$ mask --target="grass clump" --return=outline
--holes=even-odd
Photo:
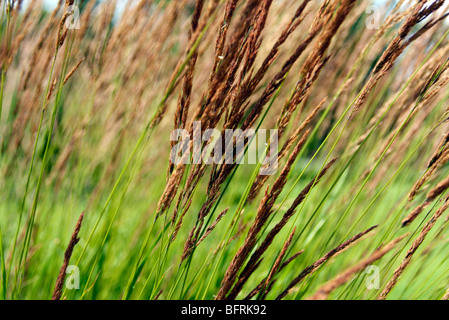
[[[1,83],[0,98],[0,297],[4,299],[448,299],[449,290],[447,225],[449,140],[448,113],[449,49],[446,1],[262,0],[229,0],[129,1],[122,8],[117,1],[65,1],[50,10],[40,2],[1,1],[0,44]],[[245,139],[243,154],[236,155],[236,146],[226,149],[217,140],[186,143],[187,150],[210,147],[233,153],[232,161],[213,164],[193,161],[189,164],[171,162],[170,153],[177,143],[169,138],[175,128],[200,137],[212,127],[220,131],[275,129],[278,136],[278,169],[271,175],[263,175],[265,164],[239,164],[239,157],[247,157],[256,141]],[[79,287],[75,290],[64,285],[69,264],[79,269]],[[367,269],[377,268],[379,275],[374,290]],[[259,157],[269,161],[271,142],[267,142]]]

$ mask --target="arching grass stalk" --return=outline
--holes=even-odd
[[[331,101],[328,105],[310,134],[309,138],[304,146],[298,155],[297,159],[301,159],[303,155],[313,138],[316,134],[332,108],[335,103],[341,95],[345,89],[348,82],[352,78],[354,74],[359,68],[366,58],[371,49],[376,42],[376,37],[372,37],[369,43],[364,50],[359,56],[356,61],[352,66],[338,90],[334,95]]]
[[[299,182],[305,172],[318,154],[327,142],[330,137],[343,120],[346,115],[360,96],[366,87],[366,84],[363,89],[359,93],[356,97],[351,103],[345,110],[324,140],[318,149],[314,154],[306,166],[295,181],[293,185],[290,189],[279,207],[276,211],[275,214],[283,205],[288,198],[295,187]],[[376,124],[369,133],[368,138],[377,127],[388,111],[392,107],[399,97],[405,90],[410,84],[411,82],[437,49],[439,46],[449,34],[449,29],[440,39],[419,66],[408,79],[404,86],[403,86],[401,90],[394,100],[383,114]],[[339,136],[331,149],[328,154],[320,170],[324,169],[323,168],[341,137],[344,130],[350,118],[347,118],[339,135]],[[301,206],[301,208],[296,215],[295,222],[297,221],[298,213],[302,211],[302,209],[307,201],[310,192],[306,197]],[[331,104],[336,100],[335,97]],[[357,151],[361,149],[359,148]],[[293,229],[294,223],[292,227]]]
[[[139,256],[137,260],[130,278],[129,278],[127,287],[123,296],[124,299],[129,299],[132,292],[136,283],[151,252],[152,252],[172,223],[166,220],[166,216],[165,214],[164,225],[163,230],[158,235],[152,245],[145,254],[145,250],[150,240],[157,218],[153,220],[151,228],[149,229],[144,238],[145,239],[138,256]],[[153,265],[152,271],[147,278],[139,296],[142,296],[152,274],[155,268]],[[161,255],[159,254],[155,264],[160,265],[160,261]],[[169,238],[169,239],[173,236],[174,232],[173,228]],[[193,197],[193,193],[189,196],[189,200]],[[179,220],[183,214],[182,212],[178,217]],[[169,247],[171,243],[169,241],[168,245]],[[163,246],[161,244],[161,249]]]
[[[419,66],[409,78],[401,90],[370,131],[367,136],[362,143],[369,139],[369,138],[374,131],[379,125],[387,113],[396,102],[418,73],[433,54],[441,43],[446,37],[449,33],[449,29],[445,34],[440,40],[433,48]],[[356,196],[346,210],[332,234],[327,243],[329,243],[344,218],[347,214],[349,210],[352,206],[363,188],[382,158],[384,157],[386,152],[385,150],[380,158],[377,162],[375,168],[371,171],[369,176],[365,180],[362,186],[359,190]],[[350,118],[348,118],[343,127],[338,138],[329,152],[323,165],[324,165],[340,139],[344,129]],[[292,228],[295,224],[298,216],[305,204],[308,198],[309,194],[308,194],[302,204],[301,208],[296,215]],[[405,121],[401,127],[396,133],[395,136],[386,149],[387,150],[391,145],[397,135],[404,125]],[[303,171],[300,176],[295,182],[292,188],[289,192],[289,194],[295,185],[296,185],[304,171]],[[348,107],[343,115],[343,117],[346,113],[356,100],[353,100],[353,103]],[[411,112],[407,118],[408,120],[411,114]],[[357,152],[361,149],[359,148],[355,151]],[[314,160],[312,158],[309,163]],[[285,201],[288,196],[288,194],[284,200]],[[339,124],[338,122],[334,128]],[[343,118],[341,116],[340,120]],[[331,132],[328,137],[329,137],[332,132]],[[325,248],[323,248],[324,253]],[[317,152],[319,152],[319,148]]]
[[[305,168],[303,169],[298,177],[295,181],[293,185],[287,193],[281,203],[271,216],[274,217],[283,206],[289,196],[293,190],[315,158],[327,142],[333,133],[342,121],[347,113],[350,109],[363,90],[362,90],[353,101],[346,109],[342,115],[326,137],[312,157],[309,161]],[[306,195],[302,203],[300,208],[296,214],[295,213],[295,218],[290,229],[290,235],[296,223],[299,214],[302,210],[309,195],[312,191],[317,181],[317,175],[312,182],[312,186],[310,190]],[[331,149],[328,153],[325,160],[324,160],[323,164],[318,172],[322,171],[341,136],[345,128],[344,125],[342,129],[341,129],[336,141],[333,145]],[[274,261],[269,271],[274,267]],[[263,296],[259,292],[259,297]],[[285,242],[288,238],[288,235],[285,240]],[[294,246],[290,246],[291,249]],[[289,252],[290,250],[286,251]],[[285,255],[288,256],[288,254]]]
[[[331,101],[328,105],[310,134],[304,146],[299,153],[297,159],[301,159],[306,151],[311,142],[329,113],[332,108],[345,89],[347,85],[347,83],[351,78],[369,53],[369,51],[375,43],[377,38],[373,37],[362,53],[358,58],[351,68],[344,80],[342,84],[334,95]],[[289,253],[293,247],[304,231],[310,221],[310,219],[306,226],[300,232],[288,250]],[[274,214],[270,216],[269,221],[264,228],[262,234],[266,231],[266,229],[275,217],[278,210]],[[336,181],[333,186],[329,190],[326,195],[321,202],[319,208],[324,202],[326,198],[335,185]],[[308,166],[311,162],[309,162],[305,170],[306,170]],[[300,177],[296,180],[299,181]],[[303,171],[300,176],[304,173]],[[289,172],[289,177],[291,174]],[[330,135],[331,133],[327,134]]]
[[[134,287],[142,271],[146,261],[148,259],[149,255],[155,247],[161,238],[163,233],[158,234],[156,241],[154,241],[152,246],[148,249],[145,254],[145,249],[147,246],[151,235],[154,229],[155,225],[156,219],[154,219],[150,228],[147,233],[147,237],[145,237],[145,241],[140,250],[138,259],[137,260],[127,284],[122,299],[127,300],[129,299],[134,289]],[[166,224],[164,230],[168,229],[170,225]]]
[[[21,287],[24,274],[24,270],[20,271],[22,262],[23,264],[23,269],[25,269],[34,225],[36,213],[40,191],[47,162],[48,153],[52,139],[56,116],[62,93],[62,89],[64,84],[64,78],[60,77],[54,105],[51,116],[49,130],[46,142],[39,176],[32,205],[29,222],[27,228],[23,247],[19,259],[18,270],[16,274],[13,292],[13,294],[16,293],[16,298],[20,293]],[[65,48],[63,67],[62,68],[61,75],[66,72],[71,50],[71,45]],[[44,111],[48,102],[46,99],[50,99],[47,92],[46,98],[44,101],[44,106],[41,115],[41,120],[40,125],[41,127]],[[53,66],[59,51],[57,46]],[[38,142],[36,138],[35,149]],[[68,38],[71,39],[71,33]],[[18,285],[17,284],[17,279],[19,280]]]
[[[164,253],[163,253],[162,252],[163,245],[161,245],[159,253],[159,257],[162,253],[164,257],[162,258],[157,260],[160,265],[156,278],[160,278],[160,279],[157,285],[159,285],[161,283],[163,276],[159,275],[162,271],[163,266],[165,265],[167,256],[171,245],[170,239],[171,235],[170,235],[167,240],[167,246],[165,249]],[[200,230],[200,231],[198,239],[201,239],[202,236],[206,230],[213,216],[218,205],[218,202],[216,202],[213,209],[209,214],[206,224],[203,225],[202,230]],[[247,38],[250,33],[252,27],[250,27],[250,30],[246,33],[245,40],[242,42],[245,43]],[[241,45],[239,50],[239,54],[241,54],[246,46]],[[155,291],[157,288],[157,286],[152,290],[152,295],[157,293]],[[243,158],[247,151],[247,146],[245,149],[243,156]],[[189,196],[189,201],[193,196],[194,192]],[[167,217],[167,212],[165,212],[165,220]],[[253,138],[252,138],[248,145],[253,141]],[[179,268],[182,266],[178,266],[178,274],[179,272]],[[179,215],[182,216],[185,211]],[[173,234],[174,230],[173,228],[172,230],[172,234]],[[191,256],[193,252],[189,255]],[[193,246],[196,246],[196,242],[195,245]],[[176,224],[173,225],[176,226]],[[186,275],[187,277],[187,272]]]
[[[384,274],[383,279],[385,278],[392,266],[393,261],[394,261],[398,258],[400,254],[407,246],[413,238],[417,233],[420,227],[424,222],[433,210],[435,208],[436,204],[434,206],[428,213],[416,230],[409,236],[407,241],[402,248],[395,253],[392,258],[387,264],[387,267],[386,267],[382,269],[384,270],[387,268],[387,271],[382,274]],[[323,269],[330,261],[326,261],[326,263],[322,265],[318,271],[314,273],[311,279],[305,283],[303,283],[303,287],[306,287],[296,293],[295,299],[297,299],[305,293],[312,284],[318,277],[320,273]],[[395,235],[397,234],[399,230],[395,231]],[[378,248],[382,245],[380,244],[375,248]]]
[[[381,195],[402,170],[405,166],[416,153],[422,145],[432,133],[444,120],[445,116],[443,115],[438,123],[427,133],[425,137],[422,138],[401,164],[392,176],[378,192],[357,220],[349,230],[343,238],[347,238],[352,232],[356,226],[366,214],[374,204]],[[391,232],[392,228],[389,228],[390,231],[386,233],[378,243],[377,247],[381,246],[382,243],[388,238],[388,234]],[[405,198],[403,203],[400,207],[404,206],[407,199]],[[396,217],[395,222],[397,222],[399,216],[399,213]],[[391,226],[395,226],[395,223],[392,223]],[[317,273],[321,272],[321,268]]]
[[[242,211],[247,198],[251,189],[252,185],[256,178],[259,171],[255,169],[247,185],[244,193],[240,200],[237,208],[234,214],[231,226],[228,229],[226,240],[221,243],[218,248],[222,251],[212,273],[209,278],[209,280],[203,294],[201,300],[204,300],[209,290],[209,288],[221,263],[224,256],[225,250],[224,250],[226,246],[229,242],[234,232],[239,220]],[[257,166],[259,170],[262,164],[259,162]]]
[[[423,281],[423,283],[419,289],[420,290],[416,290],[416,293],[420,293],[414,297],[413,300],[419,300],[425,292],[436,285],[438,283],[443,283],[445,282],[441,281],[449,275],[449,269],[445,271],[432,282],[430,282],[431,278],[434,274],[429,275],[429,276],[426,281]],[[426,283],[430,283],[425,288],[424,287]],[[447,249],[447,243],[444,247]],[[444,264],[442,263],[439,265],[441,266]],[[440,300],[442,297],[441,295]]]
[[[344,80],[342,84],[334,95],[331,101],[328,105],[310,134],[304,146],[299,153],[297,159],[300,159],[313,139],[313,138],[318,131],[321,125],[326,118],[332,108],[334,104],[341,95],[345,88],[347,83],[364,60],[369,52],[369,50],[375,43],[375,38],[373,37],[362,53],[358,58],[351,68]],[[340,121],[337,122],[337,123],[331,131],[327,136],[325,140],[318,150],[314,155],[298,178],[290,191],[276,211],[270,217],[268,223],[264,227],[261,235],[264,234],[267,228],[273,220],[277,213],[284,203],[286,198],[289,196],[292,190],[299,181],[317,154],[328,138],[332,133]],[[300,237],[311,220],[311,218],[303,229],[301,230],[299,235],[290,247],[286,256],[288,256],[288,254],[294,246],[297,241]],[[349,109],[353,104],[355,100],[350,105],[346,110],[339,120],[342,119]],[[323,199],[320,205],[324,202],[324,198],[325,199],[332,189],[332,186],[331,188]],[[259,297],[263,296],[264,290],[262,289],[259,293]],[[269,272],[271,272],[271,270],[274,265],[275,261],[274,260]],[[324,163],[322,169],[324,167]]]
[[[437,205],[443,197],[443,195],[440,195],[432,206],[428,211],[419,224],[410,235],[408,239],[397,253],[388,261],[387,265],[383,269],[383,275],[381,281],[382,282],[385,280],[391,269],[401,254],[419,232],[420,229],[425,222],[433,211],[437,206]],[[399,232],[400,228],[395,232]],[[375,293],[373,293],[373,295],[378,295]]]
[[[442,42],[449,34],[449,29],[432,49],[420,65],[409,78],[398,94],[376,123],[376,124],[370,131],[367,137],[364,139],[363,143],[368,139],[394,104],[398,99],[425,64],[430,58]],[[288,192],[284,199],[278,207],[274,214],[276,214],[286,201],[296,185],[298,184],[303,175],[317,155],[326,143],[335,130],[343,120],[347,113],[352,107],[364,89],[362,89],[357,96],[345,110],[342,115],[334,126],[306,166],[295,181],[293,185]],[[371,176],[373,171],[371,171],[370,175],[365,179],[364,183],[346,211],[345,212],[339,222],[337,227],[335,228],[327,242],[328,245],[335,234],[339,226],[349,210],[352,206],[366,183]],[[347,118],[335,142],[328,153],[319,172],[323,169],[340,139],[350,118]],[[296,214],[290,229],[290,233],[293,230],[300,213],[304,207],[311,192],[309,192],[302,203],[300,208]],[[312,189],[316,182],[316,178],[313,183]],[[382,159],[386,152],[385,151],[380,159]],[[381,161],[377,161],[376,168],[379,163]],[[357,153],[360,149],[359,147],[356,151]],[[323,248],[323,253],[327,245]],[[289,251],[290,251],[293,246],[291,246]],[[391,144],[387,147],[391,146]]]
[[[138,158],[139,159],[135,164],[133,168],[130,176],[122,193],[118,204],[115,209],[107,227],[107,229],[104,235],[101,243],[99,247],[95,256],[94,263],[92,264],[90,272],[83,291],[84,296],[87,292],[89,283],[92,276],[95,268],[101,255],[101,251],[103,250],[109,234],[111,230],[116,217],[121,207],[126,194],[134,176],[137,171],[140,160],[145,147],[144,146],[140,151]],[[148,140],[146,140],[144,144],[146,144]]]
[[[374,167],[365,179],[362,185],[356,195],[353,199],[350,204],[345,211],[339,221],[336,227],[333,231],[322,250],[321,255],[324,252],[326,247],[327,247],[341,225],[342,221],[344,220],[348,213],[350,209],[353,205],[368,181],[378,166],[393,143],[408,121],[421,100],[418,100],[415,105],[411,110],[406,118],[398,129],[393,137],[377,161]],[[345,236],[346,237],[350,234],[355,227],[365,215],[377,199],[379,197],[408,161],[411,157],[418,149],[420,145],[424,142],[427,137],[427,135],[406,159],[400,167],[396,172],[379,192],[366,209],[347,233]],[[445,117],[443,114],[438,124],[432,128],[431,132],[437,128],[441,123]],[[384,113],[377,123],[376,122],[376,128],[385,115]],[[364,141],[369,138],[369,137],[375,128],[372,130]],[[397,98],[399,97],[402,92],[400,92]],[[391,106],[386,110],[387,113]],[[310,286],[311,282],[310,280],[308,284]],[[423,64],[426,62],[424,60]],[[416,73],[420,70],[418,69]],[[443,70],[442,68],[439,70]]]
[[[206,263],[202,263],[200,268],[189,283],[188,288],[190,288],[195,280],[196,279],[198,278],[200,274],[201,274],[208,264]],[[177,283],[175,283],[170,290],[169,295],[168,293],[167,299],[170,300],[174,294],[177,287]],[[213,250],[211,249],[205,259],[205,261],[208,261],[210,256],[213,254]],[[184,271],[185,273],[186,269],[185,267],[179,277],[177,277],[176,281],[179,282],[182,277]],[[186,278],[184,278],[184,282],[181,289],[181,292],[184,292],[184,290],[186,283]],[[179,300],[183,300],[184,298],[182,295]]]
[[[406,118],[402,123],[393,136],[379,158],[376,162],[373,168],[365,179],[362,185],[356,195],[353,199],[350,204],[347,208],[330,237],[328,243],[330,242],[332,238],[335,234],[348,213],[361,193],[367,183],[385,156],[391,146],[410,119],[419,104],[422,100],[422,98],[425,92],[421,96],[416,102],[414,106],[410,111]],[[415,72],[411,79],[407,82],[406,86],[408,85],[424,64],[431,57],[433,50]],[[375,128],[379,125],[390,108],[393,104],[392,103],[383,115],[376,123]],[[359,218],[353,226],[348,233],[352,232],[353,229],[363,217],[367,211],[365,211]],[[439,122],[432,130],[433,131],[444,119],[444,113]],[[444,65],[440,67],[439,73],[444,70]],[[404,87],[397,97],[404,91],[406,87]],[[368,138],[374,130],[374,128],[367,137]],[[434,49],[436,51],[438,44]],[[369,207],[374,203],[372,201]],[[376,197],[373,201],[374,201],[378,198]],[[386,185],[381,191],[383,191]],[[445,35],[449,34],[449,32]],[[380,195],[380,193],[377,194]]]
[[[236,222],[232,225],[232,229],[225,243],[222,240],[223,248],[221,248],[221,243],[217,248],[217,250],[224,250],[224,246],[229,242],[230,237],[235,229],[235,227],[238,223],[240,213],[237,214],[237,211],[242,211],[246,203],[246,200],[248,196],[252,186],[259,172],[261,167],[260,161],[255,168],[247,185],[244,193],[241,197],[239,201],[238,207],[233,217],[232,221]],[[237,165],[233,170],[230,176],[227,181],[225,186],[213,208],[213,209],[204,227],[200,234],[199,238],[200,240],[210,223],[212,218],[222,199],[225,192],[229,186],[238,168]],[[284,82],[283,82],[276,91],[271,100],[269,104],[257,125],[255,132],[256,134],[258,132],[268,113],[271,109],[282,88],[283,88]],[[188,259],[187,271],[185,275],[184,283],[185,283],[189,272],[192,258],[194,253],[196,249],[196,245],[195,245]],[[254,135],[245,147],[242,155],[239,160],[244,158],[250,146],[254,139]],[[218,267],[214,268],[213,274],[208,283],[208,288]],[[221,260],[224,254],[222,253],[217,264],[221,263]],[[268,150],[268,145],[265,149],[264,154],[267,154]],[[182,289],[181,293],[181,297],[185,296]],[[215,255],[213,258],[217,257]]]
[[[157,293],[158,288],[160,285],[165,275],[160,273],[162,273],[163,266],[165,265],[166,257],[170,247],[170,239],[173,232],[168,234],[165,238],[167,238],[167,243],[164,242],[164,238],[165,234],[166,229],[164,228],[162,232],[161,239],[161,244],[159,250],[158,257],[156,263],[157,266],[156,271],[156,278],[155,278],[157,282],[153,283],[153,287],[151,291],[150,299],[152,299]],[[164,225],[166,225],[170,222],[167,222],[167,214],[165,214],[164,217]]]
[[[210,223],[225,193],[237,171],[238,167],[236,166],[232,171],[229,177],[226,182],[225,186],[219,197],[215,203],[213,208],[210,213],[206,223],[200,232],[198,239],[202,237],[206,231],[208,226]],[[282,83],[276,91],[268,106],[265,111],[257,125],[255,132],[257,133],[261,126],[269,111],[274,103],[282,88],[284,83]],[[184,278],[183,283],[183,289],[184,288],[190,269],[191,262],[196,249],[196,245],[193,246],[192,252],[186,260],[188,262],[182,262],[178,268],[177,275],[178,278],[179,270],[182,268],[187,268]],[[254,139],[254,135],[245,147],[242,155],[240,159],[244,158],[250,146]],[[253,172],[253,175],[258,173],[261,167],[257,165]],[[246,202],[247,195],[243,195],[240,200],[240,203],[243,198]],[[185,296],[184,295],[184,291],[182,288],[181,293],[181,297]],[[194,193],[190,195],[189,201],[192,198]],[[176,285],[180,282],[176,280],[175,283]],[[177,288],[172,288],[171,291],[173,291]],[[184,273],[184,270],[181,271]]]
[[[192,58],[205,34],[212,24],[217,13],[216,10],[211,16],[203,30],[200,33],[189,52],[173,78],[166,91],[164,96],[158,105],[154,114],[146,124],[139,138],[113,187],[106,201],[82,251],[77,263],[79,264],[86,251],[88,245],[92,239],[92,237],[98,226],[104,214],[128,168],[136,155],[137,154],[141,155],[146,146],[142,144],[147,136],[147,142],[155,128],[155,122],[162,112],[169,97],[173,91],[177,83],[178,78],[180,77],[191,58]],[[140,260],[143,254],[144,248],[148,241],[146,239],[140,253],[139,258],[135,266],[129,282],[124,294],[124,298],[128,297],[130,293],[130,286],[132,286],[133,279],[137,280],[135,272],[137,271]],[[153,224],[150,230],[153,230],[154,224]],[[148,232],[148,237],[152,233]],[[225,1],[221,0],[220,4]],[[140,152],[139,149],[143,149]],[[126,193],[126,188],[124,192]]]
[[[397,176],[402,170],[412,157],[419,149],[426,140],[437,127],[441,124],[444,119],[444,115],[438,124],[432,128],[430,132],[424,137],[422,139],[415,147],[412,151],[401,164],[390,179],[386,183],[380,191],[376,195],[354,225],[351,228],[347,233],[345,237],[346,237],[352,232],[355,227],[366,214],[380,196]],[[397,215],[396,213],[393,223],[391,223],[386,233],[381,238],[378,242],[378,246],[379,246],[388,239],[390,234],[397,222],[407,202],[407,197],[405,197],[399,207],[403,209],[401,209]]]
[[[14,239],[10,263],[8,270],[7,279],[6,281],[8,286],[9,279],[11,276],[12,267],[15,255],[21,225],[26,201],[28,194],[32,172],[33,172],[35,159],[36,155],[37,147],[39,141],[44,115],[46,102],[44,97],[44,101],[41,110],[41,114],[40,118],[37,132],[34,144],[32,156],[31,161],[29,168],[26,182],[24,195],[21,204],[19,214],[19,218],[16,229]],[[52,78],[57,56],[55,53],[53,60],[47,85],[46,92],[46,97],[50,89],[51,83]],[[21,263],[20,260],[19,267]]]
[[[447,115],[447,113],[446,112],[440,120],[439,124],[435,125],[431,130],[417,145],[413,150],[406,158],[399,167],[394,174],[376,195],[367,207],[346,234],[345,238],[346,237],[351,233],[368,211],[374,204],[376,201],[385,190],[396,177],[399,173],[409,161],[411,158],[418,150],[429,136],[444,120],[444,119]]]
[[[177,81],[183,72],[188,62],[196,51],[200,43],[208,29],[211,25],[216,14],[216,11],[210,18],[204,29],[202,30],[197,39],[188,53],[184,61],[170,83],[162,99],[159,103],[152,117],[147,122],[132,151],[113,186],[103,206],[91,232],[90,233],[87,240],[77,261],[78,265],[84,256],[95,232],[118,188],[126,172],[136,156],[141,153],[140,149],[143,147],[143,143],[145,140],[150,138],[155,128],[155,122],[162,112],[169,97],[173,91],[177,83]],[[130,279],[132,279],[137,268],[139,261],[137,261]],[[125,291],[125,299],[129,294],[129,284]]]

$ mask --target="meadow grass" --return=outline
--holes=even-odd
[[[134,0],[118,10],[117,1],[60,1],[52,10],[35,0],[27,6],[20,1],[2,0],[1,5],[0,40],[1,85],[0,96],[0,298],[4,299],[369,299],[449,299],[447,222],[449,190],[449,137],[448,128],[449,36],[447,1],[405,0],[396,1],[342,0]],[[211,128],[224,130],[276,129],[279,137],[278,167],[274,175],[261,175],[264,164],[237,164],[240,156],[247,157],[256,141],[245,139],[243,155],[235,156],[231,164],[171,163],[169,155],[176,142],[169,140],[173,129],[184,129],[193,136]],[[69,265],[79,269],[79,288],[67,287]],[[261,156],[268,158],[271,141],[267,141]],[[79,25],[72,27],[78,16],[71,11],[72,5],[79,9]],[[196,132],[195,123],[201,123],[201,132]]]

